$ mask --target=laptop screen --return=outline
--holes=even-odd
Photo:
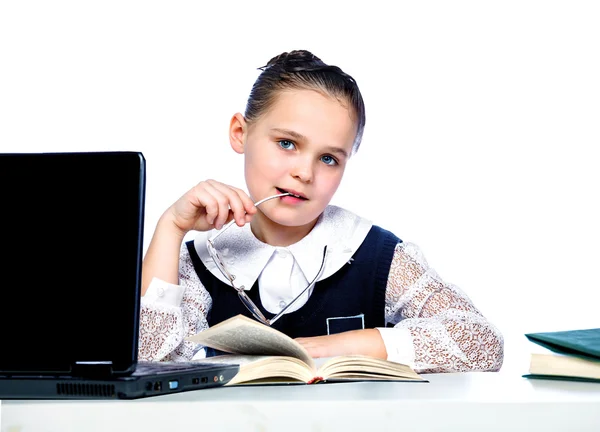
[[[0,154],[0,247],[1,251],[0,292],[0,326],[3,338],[0,359],[0,372],[47,373],[68,372],[75,362],[112,362],[116,372],[130,368],[137,358],[138,321],[142,254],[145,187],[145,162],[142,154],[134,152],[100,152],[93,153]]]

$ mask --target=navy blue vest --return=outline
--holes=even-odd
[[[392,233],[377,226],[373,226],[364,241],[354,255],[350,264],[346,264],[334,274],[316,283],[306,304],[296,311],[285,314],[274,323],[273,327],[293,338],[327,335],[327,318],[348,317],[364,314],[364,328],[385,327],[385,294],[389,272],[396,245],[401,241]],[[213,305],[208,317],[208,324],[211,326],[239,314],[252,318],[252,314],[246,308],[239,298],[235,289],[219,280],[208,271],[200,259],[192,241],[186,243],[195,269],[201,281],[212,297]],[[268,319],[275,315],[265,310],[260,299],[257,281],[246,293],[259,308]]]

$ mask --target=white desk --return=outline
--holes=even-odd
[[[512,373],[492,373],[440,374],[427,375],[430,383],[360,383],[296,386],[219,388],[130,401],[2,401],[1,432],[138,431],[206,431],[229,430],[238,432],[247,430],[264,431],[396,430],[525,431],[600,431],[600,384],[589,383],[528,380]]]

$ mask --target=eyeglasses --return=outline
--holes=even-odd
[[[277,314],[272,319],[267,319],[257,306],[248,296],[245,292],[245,287],[242,285],[238,287],[234,282],[236,276],[228,271],[221,256],[215,247],[214,242],[218,236],[219,236],[236,222],[234,218],[218,232],[207,240],[207,249],[216,266],[230,282],[232,286],[237,292],[238,296],[244,305],[258,321],[268,326],[270,326],[280,318],[288,308],[290,308],[308,289],[314,285],[321,274],[324,266],[328,246],[324,246],[322,262],[319,270],[316,276],[302,292],[293,300],[289,303]],[[287,193],[274,195],[258,201],[253,205],[257,206],[268,200],[293,194]]]

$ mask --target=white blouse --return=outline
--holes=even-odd
[[[401,242],[396,247],[387,282],[385,309],[385,321],[395,327],[378,328],[386,348],[389,360],[408,364],[420,372],[483,371],[499,370],[503,360],[503,338],[499,331],[483,317],[464,293],[455,286],[444,282],[428,264],[417,246],[411,243]],[[229,272],[235,275],[235,284],[250,289],[257,280],[262,304],[270,313],[277,313],[298,295],[319,272],[323,258],[323,246],[328,245],[324,268],[317,280],[324,280],[352,260],[352,255],[362,243],[372,226],[371,222],[335,206],[328,206],[308,235],[298,242],[287,247],[275,247],[261,242],[253,235],[249,223],[243,227],[233,226],[217,238],[214,245],[222,256]],[[183,339],[208,328],[207,315],[212,306],[212,299],[195,272],[187,247],[183,244],[180,252],[179,269],[179,286],[154,278],[142,300],[141,310],[139,360],[188,360],[205,356],[205,350]],[[206,240],[213,232],[198,234],[194,241],[195,248],[202,262],[213,275],[230,285],[206,250]],[[293,312],[304,305],[312,293],[311,288],[284,313]]]

